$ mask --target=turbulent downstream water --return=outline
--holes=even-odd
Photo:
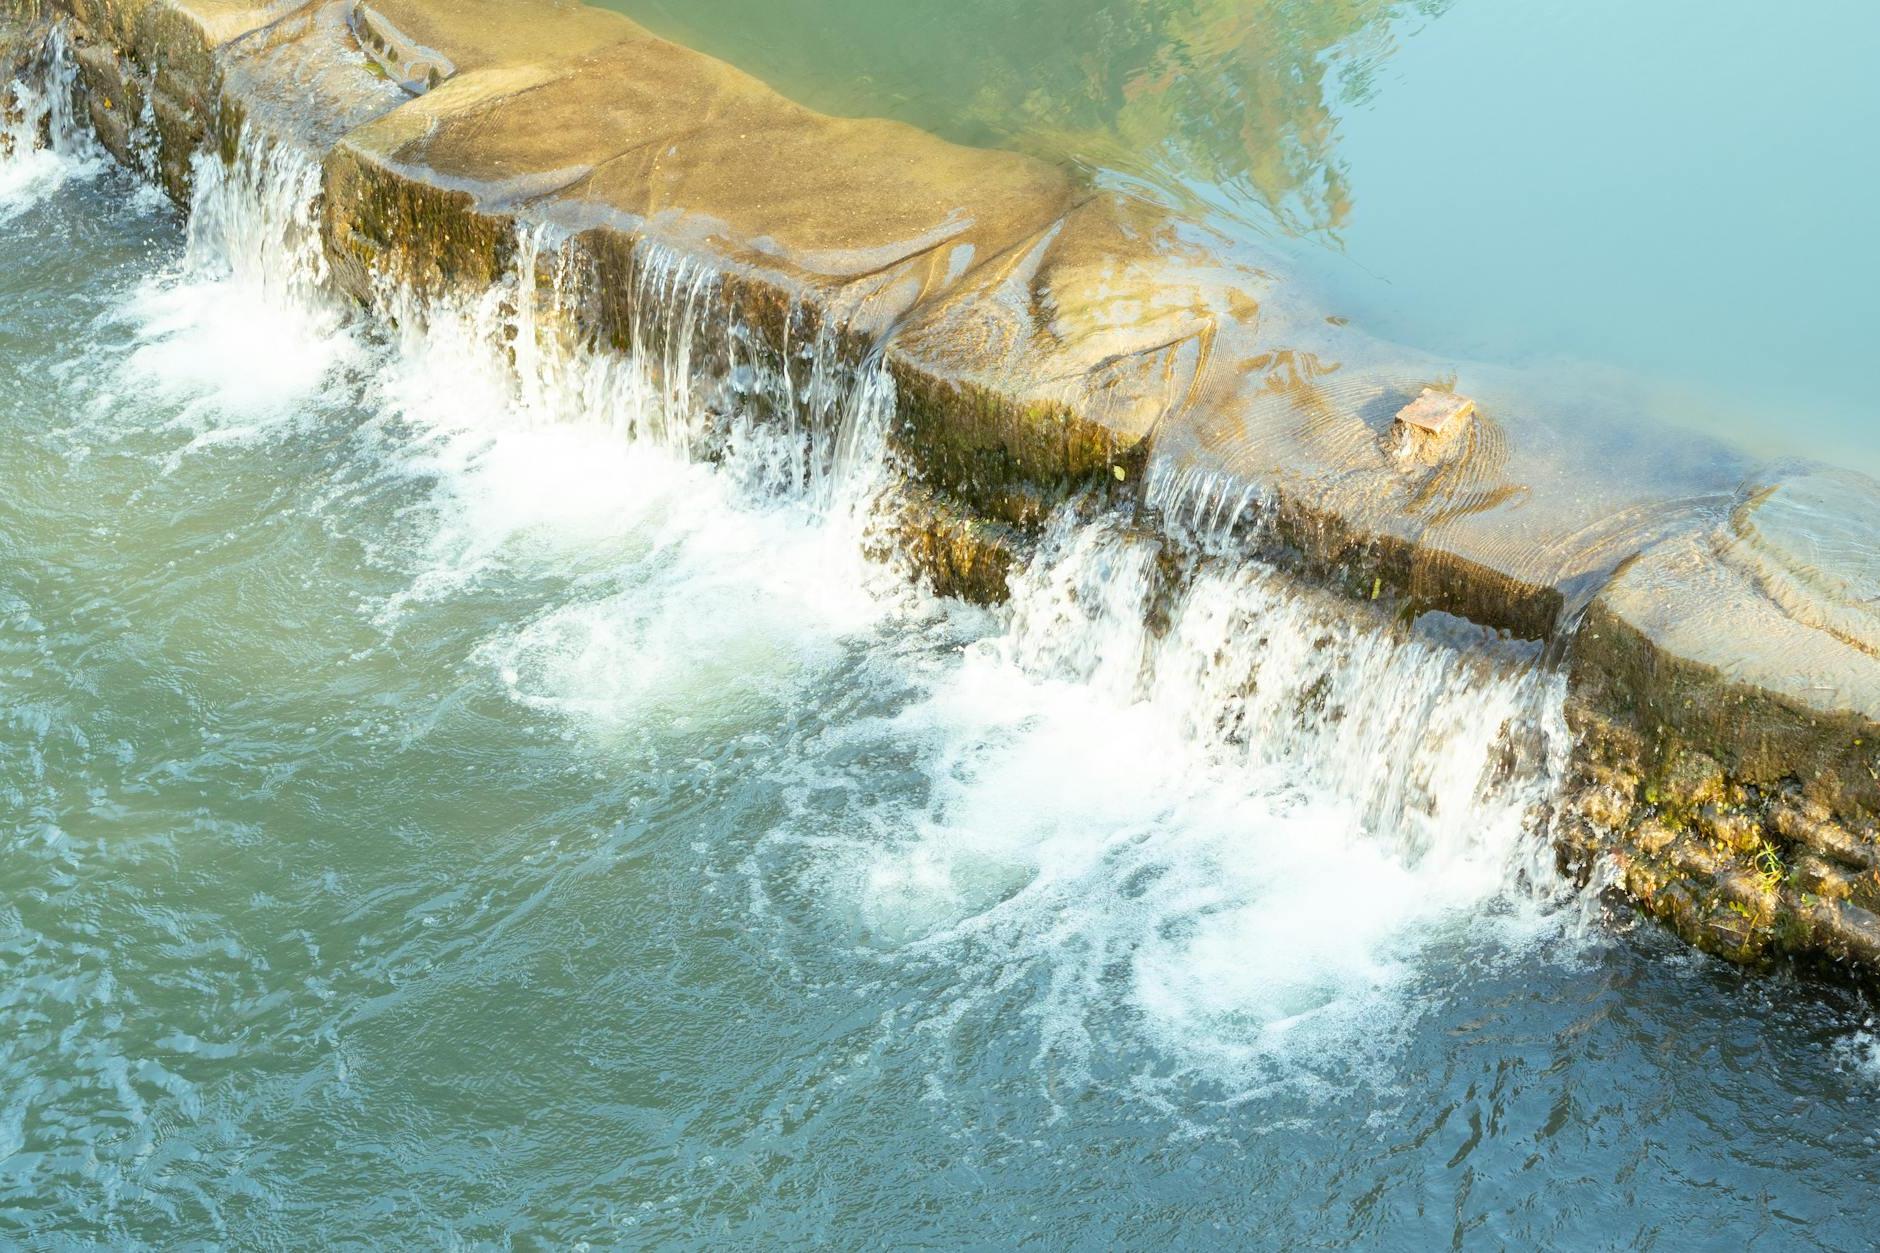
[[[676,311],[626,363],[565,357],[503,290],[468,308],[427,307],[387,292],[377,318],[345,317],[322,299],[307,203],[318,182],[294,153],[248,142],[235,171],[204,163],[191,223],[70,138],[0,164],[0,1227],[5,1243],[410,1247],[1253,1244],[1866,1245],[1880,1176],[1880,1050],[1862,1004],[1833,991],[1747,977],[1610,919],[1554,877],[1543,828],[1561,737],[1558,683],[1532,658],[1436,621],[1399,633],[1257,570],[1201,567],[1167,600],[1153,547],[1112,520],[1066,518],[998,615],[926,598],[862,557],[888,386],[803,352],[791,374],[693,389],[685,351],[714,333],[710,276],[673,257],[648,268],[647,289]],[[738,421],[740,388],[788,388],[825,421],[812,441]],[[554,240],[529,239],[524,266],[553,266]]]

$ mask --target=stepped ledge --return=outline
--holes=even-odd
[[[1279,268],[1158,209],[1082,185],[1062,170],[1018,154],[962,148],[896,123],[813,114],[726,64],[658,38],[619,15],[559,0],[285,0],[0,0],[0,70],[28,56],[46,22],[66,22],[96,135],[186,205],[193,156],[254,120],[307,149],[324,165],[323,235],[335,285],[361,299],[377,276],[428,288],[487,286],[510,267],[519,224],[562,227],[596,276],[584,333],[625,346],[636,244],[655,240],[713,266],[745,325],[776,338],[807,317],[856,355],[880,354],[898,389],[892,441],[906,479],[896,524],[900,555],[940,590],[992,602],[1049,510],[1080,493],[1136,510],[1143,525],[1262,558],[1399,615],[1443,611],[1548,647],[1567,669],[1576,753],[1557,837],[1565,865],[1604,879],[1698,946],[1749,963],[1788,954],[1880,976],[1880,506],[1871,480],[1808,464],[1765,465],[1709,440],[1650,427],[1566,383],[1402,349],[1306,307]],[[1469,397],[1474,412],[1442,441],[1404,438],[1392,418],[1428,387]]]

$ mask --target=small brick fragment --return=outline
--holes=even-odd
[[[1398,412],[1395,420],[1419,431],[1434,435],[1445,435],[1456,430],[1473,415],[1475,407],[1473,400],[1453,393],[1425,387],[1418,397]]]

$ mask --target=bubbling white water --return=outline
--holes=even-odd
[[[106,167],[102,153],[80,122],[77,95],[77,67],[62,27],[52,27],[27,76],[0,86],[0,223],[9,222],[72,180],[90,177]]]
[[[1154,539],[1103,523],[1064,527],[1018,582],[1005,628],[974,645],[895,720],[891,736],[922,744],[929,794],[839,832],[797,828],[778,837],[817,850],[809,875],[831,900],[847,900],[866,944],[962,962],[960,1014],[1031,973],[1045,988],[1030,1008],[1056,1064],[1078,1066],[1119,1017],[1159,1051],[1219,1073],[1336,1048],[1378,1047],[1415,1018],[1414,986],[1435,952],[1471,937],[1519,946],[1562,931],[1565,886],[1554,871],[1544,820],[1565,745],[1560,682],[1503,645],[1460,649],[1254,567],[1195,570],[1170,587]]]
[[[408,595],[386,607],[381,620],[393,625],[411,604],[440,600],[500,572],[530,569],[577,580],[576,595],[487,642],[481,652],[514,700],[568,718],[603,739],[640,733],[649,720],[689,734],[761,724],[775,703],[841,657],[844,640],[881,620],[883,574],[862,557],[893,393],[884,370],[820,359],[800,363],[812,380],[847,372],[850,385],[801,427],[765,422],[754,406],[797,413],[789,368],[768,375],[738,351],[750,337],[717,301],[715,277],[689,258],[642,243],[629,353],[615,353],[580,337],[569,313],[583,293],[565,242],[547,228],[525,228],[518,236],[514,271],[490,290],[472,296],[422,297],[396,284],[381,284],[374,301],[394,340],[371,385],[372,405],[403,423],[402,464],[435,482],[427,558]],[[718,377],[693,367],[692,352],[711,335],[730,344]],[[662,301],[657,319],[640,311]]]
[[[313,400],[362,363],[362,346],[337,305],[324,295],[326,274],[316,209],[320,186],[319,166],[296,147],[246,130],[232,166],[209,152],[195,158],[186,248],[176,267],[147,281],[125,301],[121,313],[135,340],[124,377],[129,385],[168,401],[197,435],[193,447],[272,436],[282,425],[303,421]]]
[[[395,310],[398,332],[369,387],[373,406],[399,424],[385,439],[401,471],[430,481],[429,526],[410,591],[380,612],[392,626],[414,604],[439,602],[505,573],[548,573],[571,583],[566,598],[487,641],[479,653],[512,697],[527,707],[560,715],[604,741],[652,720],[686,731],[740,728],[834,656],[845,633],[868,628],[883,612],[868,588],[858,543],[838,541],[826,515],[799,496],[750,493],[738,461],[764,469],[780,454],[758,429],[743,428],[722,444],[721,465],[707,461],[702,414],[648,422],[658,385],[646,370],[562,340],[558,328],[537,322],[517,295],[536,288],[527,270],[473,301],[425,301],[394,289],[380,298]]]
[[[128,379],[182,404],[202,427],[185,451],[264,434],[334,390],[351,390],[377,418],[362,434],[387,473],[425,485],[410,551],[394,558],[413,572],[407,589],[374,610],[382,627],[395,632],[413,605],[436,604],[505,575],[549,575],[571,583],[571,598],[487,642],[480,654],[516,700],[608,734],[647,716],[715,726],[712,705],[757,708],[836,655],[840,639],[881,619],[884,575],[862,557],[893,393],[885,370],[837,361],[826,337],[780,365],[738,356],[750,336],[716,300],[716,277],[691,258],[643,244],[631,353],[604,351],[575,335],[568,308],[582,296],[564,240],[544,227],[519,231],[513,271],[485,292],[436,296],[381,281],[363,326],[332,296],[318,231],[319,168],[303,152],[250,126],[240,137],[232,167],[207,154],[198,162],[187,252],[181,268],[144,287],[126,309],[138,340]],[[714,336],[732,343],[723,377],[707,378],[690,361],[695,347]],[[758,419],[755,401],[806,420],[783,426]]]
[[[1880,1083],[1880,1034],[1876,1034],[1876,1024],[1870,1020],[1861,1028],[1853,1032],[1841,1042],[1840,1048],[1846,1063],[1867,1082]]]

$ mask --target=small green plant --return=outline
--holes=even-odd
[[[1765,837],[1753,857],[1760,879],[1766,889],[1773,890],[1780,886],[1788,877],[1788,870],[1779,852]]]

